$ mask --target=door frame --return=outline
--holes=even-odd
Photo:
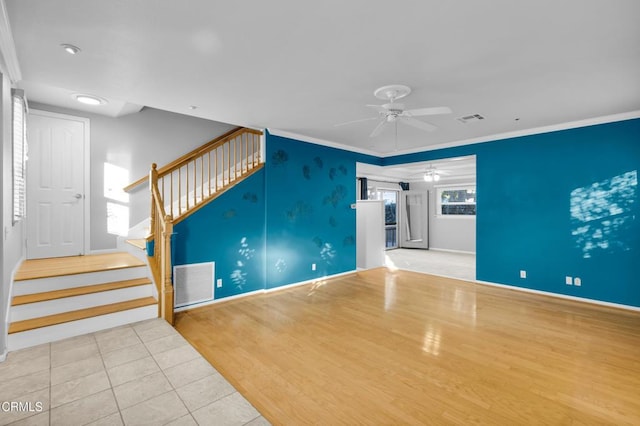
[[[84,213],[83,218],[84,223],[83,230],[83,242],[82,255],[87,255],[90,251],[90,202],[91,198],[90,187],[91,180],[90,179],[91,172],[90,155],[90,119],[88,118],[36,109],[28,109],[27,121],[30,115],[37,115],[49,118],[61,119],[82,122],[84,126],[84,137],[83,146],[84,150],[83,169],[83,191],[84,195],[83,200],[83,209]],[[27,158],[32,157],[38,153],[28,151],[28,132],[27,135]],[[26,221],[29,221],[29,213],[27,209]],[[30,193],[26,193],[26,199],[29,200]],[[26,257],[28,258],[28,240]],[[27,167],[30,165],[27,159]]]

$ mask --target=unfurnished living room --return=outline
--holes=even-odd
[[[505,1],[369,0],[306,2],[287,0],[235,2],[205,1],[0,0],[0,47],[2,158],[2,214],[0,309],[0,425],[510,425],[640,425],[640,205],[638,181],[640,166],[640,2],[632,0]]]

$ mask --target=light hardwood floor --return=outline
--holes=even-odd
[[[508,424],[640,424],[640,313],[547,297],[404,271],[379,269],[264,295],[257,295],[177,314],[176,327],[272,424]]]

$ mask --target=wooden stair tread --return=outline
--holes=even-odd
[[[129,239],[125,240],[125,242],[133,246],[142,250],[146,250],[146,239],[142,238],[138,239]]]
[[[152,297],[146,297],[137,299],[73,311],[20,321],[12,322],[9,328],[9,334],[21,332],[35,329],[64,323],[113,313],[152,305],[154,305],[158,302]]]
[[[150,278],[137,278],[133,279],[85,286],[58,290],[53,291],[14,296],[11,306],[15,306],[27,304],[70,297],[89,294],[137,286],[151,284]]]
[[[131,254],[124,252],[112,253],[91,255],[28,260],[24,261],[16,273],[15,277],[15,281],[21,281],[33,279],[56,277],[68,275],[114,270],[128,268],[145,266],[146,264]]]

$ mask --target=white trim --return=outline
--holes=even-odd
[[[353,274],[357,272],[357,270],[352,270],[340,273],[316,278],[304,281],[298,282],[276,287],[265,289],[263,293],[271,293],[296,287],[315,283],[319,281],[331,279]]]
[[[202,307],[238,299],[250,296],[267,294],[300,286],[314,283],[321,280],[331,279],[352,274],[358,272],[355,270],[345,272],[309,280],[285,285],[268,289],[263,289],[226,297],[205,302],[183,306],[174,309],[174,312],[179,312],[192,309],[196,309]]]
[[[521,287],[503,284],[499,284],[485,281],[475,280],[474,282],[478,284],[525,292],[530,293],[547,296],[575,301],[579,302],[592,304],[615,308],[633,311],[640,312],[640,307],[596,300],[550,292],[537,290]]]
[[[425,152],[447,148],[469,145],[486,142],[491,142],[505,139],[521,137],[558,131],[585,127],[593,125],[610,123],[614,122],[640,118],[640,110],[630,112],[580,120],[514,131],[489,135],[481,137],[462,140],[428,146],[419,147],[395,152],[391,154],[377,154],[377,156],[384,158],[399,156],[409,154]]]
[[[382,157],[380,153],[370,150],[351,146],[329,141],[322,139],[304,135],[277,129],[268,128],[269,133],[272,135],[288,138],[314,144],[343,150],[363,154],[370,155],[376,157]]]
[[[256,290],[249,292],[240,294],[226,297],[218,299],[209,300],[209,301],[193,303],[188,305],[184,305],[180,307],[176,307],[173,312],[179,312],[187,310],[195,309],[219,303],[233,300],[241,298],[255,295],[264,294],[264,290]]]
[[[9,289],[8,294],[7,305],[5,311],[6,315],[4,321],[5,326],[4,333],[4,338],[5,346],[3,350],[2,354],[0,354],[0,362],[4,361],[9,350],[8,333],[9,326],[10,322],[10,311],[13,293],[13,288],[15,275],[17,271],[26,258],[27,257],[23,254],[14,267],[11,273],[9,284]]]
[[[445,252],[463,254],[471,254],[476,255],[476,252],[468,251],[456,250],[452,249],[448,249],[431,247],[430,246],[429,250],[441,252]]]
[[[380,153],[372,150],[350,146],[313,137],[277,129],[266,129],[273,135],[299,140],[305,142],[336,148],[352,152],[370,155],[379,158],[387,158],[410,154],[432,151],[441,149],[494,141],[571,129],[585,127],[593,125],[610,123],[614,122],[640,118],[640,110],[636,110],[629,112],[591,118],[563,123],[495,134],[474,138],[443,143],[435,145],[424,146],[388,153]]]
[[[14,39],[12,33],[7,10],[4,0],[0,0],[0,57],[3,67],[6,68],[6,73],[9,77],[12,83],[15,83],[22,80],[21,72],[17,56]]]
[[[91,225],[90,221],[91,217],[90,210],[91,191],[90,193],[91,183],[90,179],[91,173],[90,150],[90,118],[58,113],[35,109],[30,109],[29,114],[37,115],[51,118],[55,118],[82,122],[84,126],[84,184],[84,231],[83,254],[87,255],[90,251],[90,233]]]
[[[109,249],[99,249],[91,250],[87,253],[91,255],[98,254],[108,254],[121,252],[124,250],[120,250],[117,248],[113,248]]]

